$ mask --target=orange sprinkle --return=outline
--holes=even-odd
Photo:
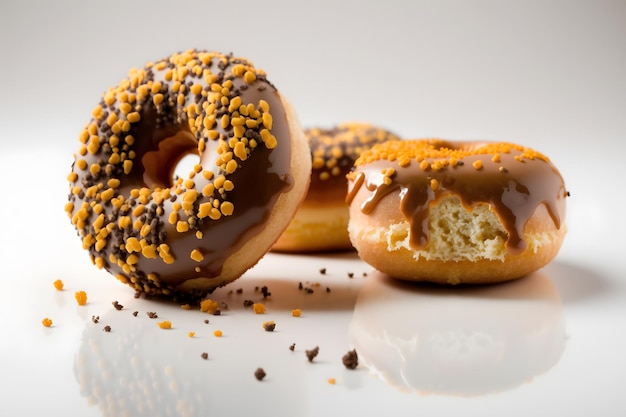
[[[301,317],[302,313],[301,309],[293,309],[292,312],[291,311],[293,317]]]
[[[172,325],[170,321],[162,321],[157,323],[160,328],[163,329],[171,329],[172,327]]]
[[[195,332],[191,331],[189,332],[188,333],[188,337],[193,338],[195,336]]]
[[[498,142],[482,144],[473,147],[470,141],[467,145],[436,139],[427,139],[423,140],[391,140],[375,145],[361,153],[359,157],[355,162],[355,167],[381,160],[393,161],[398,160],[414,160],[419,163],[421,169],[426,170],[430,168],[432,163],[437,167],[443,168],[447,165],[454,167],[463,157],[482,155],[491,155],[496,163],[500,158],[499,153],[509,153],[514,150],[520,152],[518,156],[520,160],[527,159],[539,159],[549,162],[547,157],[532,149],[506,142]]]
[[[480,170],[483,166],[482,161],[480,160],[475,160],[472,164],[472,166],[475,168],[473,169]]]
[[[200,308],[201,312],[206,312],[210,314],[214,314],[219,308],[219,304],[218,302],[211,299],[205,299],[200,302]]]
[[[264,304],[260,303],[254,303],[252,306],[253,310],[255,314],[262,314],[266,313],[266,308]]]
[[[64,284],[61,279],[56,279],[53,284],[55,288],[59,291],[63,290]]]
[[[42,321],[42,325],[45,327],[51,327],[53,323],[51,319],[46,317]]]
[[[87,295],[85,291],[79,291],[75,293],[75,298],[79,306],[80,305],[85,305],[87,302]]]
[[[327,382],[332,385],[335,385],[336,383],[336,379],[334,378],[328,378]]]
[[[223,332],[222,331],[218,329],[213,332],[213,335],[216,337],[221,337],[223,336]]]

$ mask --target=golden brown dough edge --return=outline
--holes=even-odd
[[[529,245],[524,251],[518,254],[506,252],[503,259],[448,260],[444,259],[427,259],[421,256],[416,259],[414,251],[402,246],[390,250],[388,242],[378,238],[389,230],[392,225],[405,223],[398,210],[399,204],[397,195],[390,195],[381,201],[377,210],[368,215],[363,214],[359,208],[362,201],[358,197],[351,203],[349,230],[350,238],[360,258],[378,270],[395,278],[410,281],[424,281],[445,284],[454,284],[467,283],[472,284],[501,282],[520,278],[548,264],[557,255],[566,233],[566,228],[563,224],[560,229],[556,228],[543,204],[538,207],[524,228],[524,236]]]

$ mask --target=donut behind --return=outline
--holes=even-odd
[[[271,250],[283,252],[312,252],[353,250],[347,230],[349,216],[348,207],[345,201],[347,190],[346,174],[351,170],[354,162],[362,152],[377,143],[400,139],[395,134],[385,129],[361,122],[346,122],[331,128],[305,128],[305,135],[311,150],[312,168],[310,185],[306,196],[288,227]]]

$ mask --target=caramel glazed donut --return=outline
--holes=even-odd
[[[375,146],[361,155],[349,177],[348,201],[350,205],[349,235],[360,257],[378,270],[400,279],[452,284],[497,282],[519,278],[546,265],[556,256],[566,232],[564,221],[566,190],[561,175],[547,157],[529,148],[507,143],[454,142],[438,140],[409,140],[389,142]]]
[[[345,201],[348,186],[346,175],[352,168],[354,162],[362,151],[376,144],[389,140],[399,140],[398,136],[384,129],[362,122],[345,122],[331,128],[305,128],[305,135],[311,151],[312,168],[310,185],[306,196],[288,227],[274,245],[272,250],[282,252],[311,252],[353,250],[348,234],[348,207]]]
[[[81,144],[69,175],[70,193],[66,210],[93,262],[139,292],[170,295],[177,294],[202,296],[240,276],[266,253],[285,228],[305,194],[309,183],[311,161],[307,143],[291,106],[266,78],[266,74],[247,60],[217,53],[190,50],[130,71],[127,79],[105,92],[90,121],[79,136]],[[173,178],[176,167],[182,156],[200,154],[200,161],[187,178]]]

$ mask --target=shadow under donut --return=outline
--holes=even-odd
[[[544,272],[536,272],[522,279],[495,285],[446,288],[433,285],[399,282],[380,272],[373,274],[359,295],[350,327],[350,338],[362,361],[372,373],[399,390],[419,393],[464,396],[483,395],[512,389],[551,369],[559,361],[565,346],[565,324],[562,303],[556,287]]]

